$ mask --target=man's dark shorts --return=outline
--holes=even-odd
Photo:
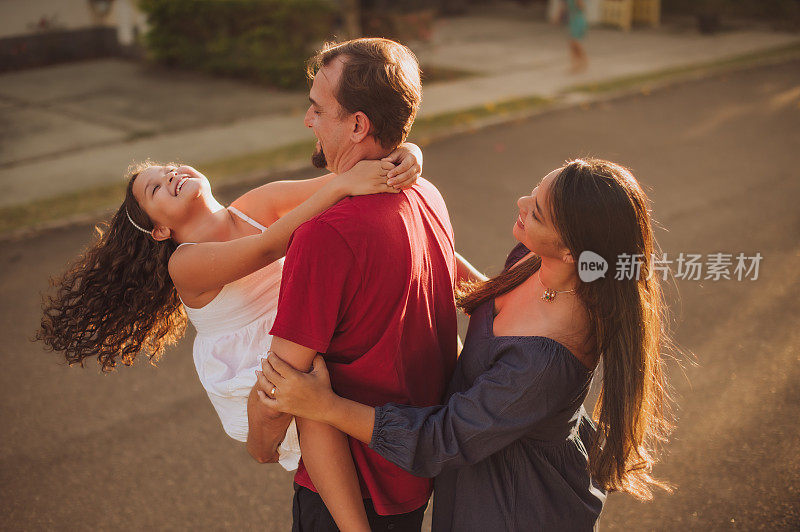
[[[325,504],[317,493],[295,483],[294,485],[295,493],[293,501],[293,532],[338,532],[339,530]],[[382,516],[376,513],[371,500],[365,499],[364,504],[371,531],[376,532],[420,532],[427,503],[421,507],[409,513],[396,515]]]

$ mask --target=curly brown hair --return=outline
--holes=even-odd
[[[153,224],[132,193],[133,182],[142,170],[156,163],[148,161],[131,167],[126,176],[128,180],[124,201],[109,223],[98,225],[96,240],[68,269],[60,278],[50,280],[55,294],[43,296],[43,318],[34,339],[44,342],[51,350],[63,352],[68,364],[83,364],[85,359],[96,356],[104,372],[113,370],[118,361],[130,366],[139,352],[145,352],[151,361],[157,360],[166,346],[174,343],[184,335],[187,320],[181,302],[168,271],[169,258],[178,246],[171,238],[160,242],[131,225],[128,215],[141,227],[152,230]]]

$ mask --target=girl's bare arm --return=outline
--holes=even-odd
[[[175,252],[170,260],[169,271],[179,294],[197,298],[206,292],[218,290],[224,285],[247,275],[282,257],[292,233],[300,225],[346,196],[398,191],[413,185],[420,175],[422,168],[422,152],[415,144],[404,144],[381,161],[362,161],[339,176],[332,174],[309,180],[276,182],[265,185],[239,198],[233,205],[269,227],[263,233],[226,242],[212,242],[186,246]]]
[[[274,221],[288,213],[310,197],[333,179],[336,174],[328,174],[317,178],[301,180],[285,180],[268,183],[246,193],[233,202],[233,206],[245,212],[265,225],[270,225]],[[397,188],[406,188],[414,184],[421,173],[423,157],[420,148],[412,143],[404,143],[383,160],[398,165],[387,173],[388,185]]]
[[[350,170],[328,181],[308,199],[271,225],[263,233],[223,242],[206,242],[180,248],[170,258],[169,273],[179,293],[199,296],[205,292],[219,289],[224,285],[250,274],[284,256],[291,235],[298,226],[328,208],[347,195],[353,195],[383,192],[397,192],[386,184],[386,175],[391,164],[374,161],[362,161]]]
[[[337,525],[343,531],[369,531],[369,527],[354,463],[346,435],[327,424],[300,418],[296,418],[303,460],[310,477]]]

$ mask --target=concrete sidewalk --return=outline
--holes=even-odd
[[[313,134],[301,123],[307,104],[307,93],[270,90],[250,84],[161,69],[119,60],[100,60],[0,75],[0,209],[118,182],[129,164],[149,157],[156,160],[181,160],[198,166],[312,140]],[[420,118],[429,118],[513,99],[537,96],[551,98],[563,97],[574,86],[688,66],[704,64],[800,43],[800,35],[761,31],[730,31],[711,37],[667,27],[658,30],[638,29],[628,33],[607,29],[591,29],[585,41],[590,60],[589,71],[579,75],[569,75],[565,29],[545,24],[523,9],[520,16],[472,16],[439,20],[432,41],[414,48],[424,67],[464,70],[475,74],[446,82],[426,83]]]

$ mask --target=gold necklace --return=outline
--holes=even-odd
[[[573,289],[558,291],[545,287],[541,279],[540,270],[537,274],[537,279],[539,283],[544,289],[541,299],[546,302],[553,302],[558,294],[566,293],[575,292],[574,287]]]

